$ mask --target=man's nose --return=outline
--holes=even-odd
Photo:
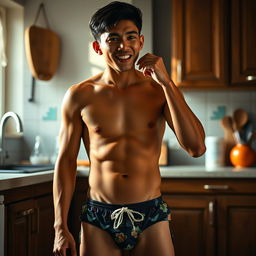
[[[128,45],[127,41],[123,40],[121,40],[119,45],[119,49],[125,49]]]

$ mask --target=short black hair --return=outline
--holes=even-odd
[[[100,39],[100,35],[105,32],[106,32],[119,22],[119,21],[124,20],[129,20],[133,22],[137,27],[139,31],[139,33],[141,32],[142,24],[142,13],[140,9],[130,4],[124,2],[114,1],[105,6],[98,10],[97,11],[92,17],[89,23],[89,26],[91,30],[93,36],[95,40],[99,41]]]

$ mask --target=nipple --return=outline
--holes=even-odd
[[[95,130],[96,133],[100,133],[101,131],[101,127],[97,126],[96,126],[94,130]]]

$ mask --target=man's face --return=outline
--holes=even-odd
[[[104,57],[107,65],[111,68],[117,71],[122,72],[127,71],[133,68],[138,57],[139,53],[143,46],[144,37],[140,35],[138,29],[135,24],[131,21],[127,20],[123,20],[119,22],[112,28],[107,32],[101,34],[100,38],[100,42],[94,42],[94,44],[98,44],[99,50],[97,51],[94,46],[95,51],[100,52]]]

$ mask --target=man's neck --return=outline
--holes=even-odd
[[[122,72],[117,71],[107,67],[103,73],[102,79],[103,79],[105,84],[111,85],[118,88],[123,89],[135,83],[138,79],[138,75],[137,71],[134,68],[130,70]]]

